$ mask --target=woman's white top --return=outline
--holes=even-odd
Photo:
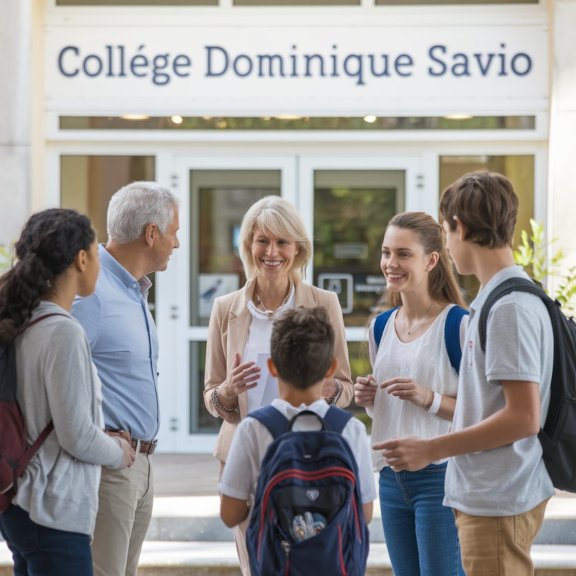
[[[264,406],[270,405],[274,399],[278,398],[278,388],[277,379],[270,375],[265,362],[270,356],[270,342],[274,319],[278,317],[285,311],[295,307],[295,291],[294,284],[291,284],[289,295],[283,304],[271,314],[258,309],[250,299],[248,303],[248,308],[252,315],[252,319],[244,352],[243,362],[254,361],[262,368],[262,377],[255,388],[248,390],[248,413]]]
[[[367,412],[373,419],[371,439],[372,444],[393,438],[409,436],[425,438],[430,438],[450,432],[451,422],[436,415],[429,414],[426,410],[410,402],[388,394],[385,389],[379,388],[379,384],[393,377],[412,378],[420,384],[436,392],[456,397],[458,382],[458,374],[451,365],[445,345],[444,327],[448,311],[453,305],[448,305],[436,318],[424,333],[416,339],[407,343],[401,341],[396,333],[395,326],[396,310],[392,313],[386,324],[378,350],[374,338],[374,320],[370,326],[370,356],[377,387],[373,408],[366,408]],[[372,451],[374,468],[377,472],[387,465],[380,451]],[[460,325],[460,341],[463,342],[467,316]]]

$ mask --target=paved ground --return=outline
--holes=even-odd
[[[165,532],[166,538],[155,537],[147,540],[144,546],[139,571],[144,576],[239,576],[238,564],[231,534],[224,534],[225,538],[211,538],[215,541],[195,541],[188,536],[196,531],[210,534],[210,530],[227,531],[218,518],[218,503],[217,490],[218,464],[209,454],[157,454],[153,456],[156,484],[156,498],[152,528],[159,532],[158,536]],[[537,576],[567,576],[576,574],[576,546],[534,545],[533,552]],[[560,522],[558,531],[573,534],[576,522],[576,494],[558,493],[548,507],[547,518]],[[385,544],[373,541],[369,560],[369,575],[387,576],[391,574]],[[0,541],[0,576],[11,574],[11,559],[4,543]],[[180,529],[186,538],[173,538],[173,533]],[[379,509],[376,505],[375,521],[379,523]],[[575,541],[571,535],[570,545]]]
[[[159,497],[178,496],[217,496],[218,468],[218,462],[209,454],[156,454],[152,456],[155,476],[155,496]]]

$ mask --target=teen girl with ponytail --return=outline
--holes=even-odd
[[[99,270],[99,263],[95,233],[88,218],[72,210],[50,209],[33,215],[28,221],[16,245],[16,261],[13,267],[0,278],[0,343],[15,343],[17,374],[17,398],[26,423],[27,439],[30,445],[52,420],[54,428],[31,461],[18,484],[18,491],[9,508],[0,515],[0,530],[13,554],[15,576],[92,575],[90,544],[98,502],[97,496],[101,465],[116,468],[131,466],[135,454],[126,441],[105,435],[102,423],[100,385],[83,328],[69,315],[75,295],[86,296],[93,292]]]

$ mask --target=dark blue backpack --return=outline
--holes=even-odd
[[[341,434],[352,415],[331,405],[324,419],[310,411],[302,411],[290,421],[271,405],[248,414],[267,427],[274,439],[262,462],[247,537],[247,544],[252,576],[294,575],[334,576],[346,574],[350,576],[364,576],[369,548],[369,536],[363,513],[356,460],[347,442]],[[313,415],[320,420],[323,429],[314,431],[292,431],[293,422],[304,414]]]
[[[468,311],[458,306],[453,306],[448,312],[445,324],[444,336],[446,349],[452,366],[458,374],[462,356],[460,340],[460,326],[462,317],[469,314]],[[377,348],[380,343],[386,324],[392,313],[399,308],[397,307],[381,312],[376,318],[374,325],[374,335]]]

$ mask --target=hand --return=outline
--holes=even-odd
[[[252,388],[256,387],[258,381],[261,375],[261,369],[253,362],[241,363],[241,355],[236,353],[234,361],[233,368],[229,377],[224,383],[219,386],[218,391],[219,395],[230,402],[234,400],[242,393]]]
[[[136,454],[130,443],[123,437],[119,436],[115,436],[116,441],[118,442],[121,447],[123,451],[123,455],[122,462],[123,467],[131,467],[135,462],[136,458]]]
[[[372,374],[365,377],[358,376],[354,385],[354,395],[355,403],[359,406],[373,406],[376,392],[376,383]]]
[[[424,468],[435,459],[430,456],[429,441],[425,439],[413,438],[401,438],[388,440],[372,446],[372,450],[380,450],[388,465],[396,472],[404,470],[411,471],[416,471]]]
[[[398,398],[401,400],[409,401],[416,405],[416,406],[424,408],[431,399],[430,393],[433,392],[428,388],[424,387],[414,380],[410,378],[394,377],[383,382],[379,387],[383,389],[389,394]]]

